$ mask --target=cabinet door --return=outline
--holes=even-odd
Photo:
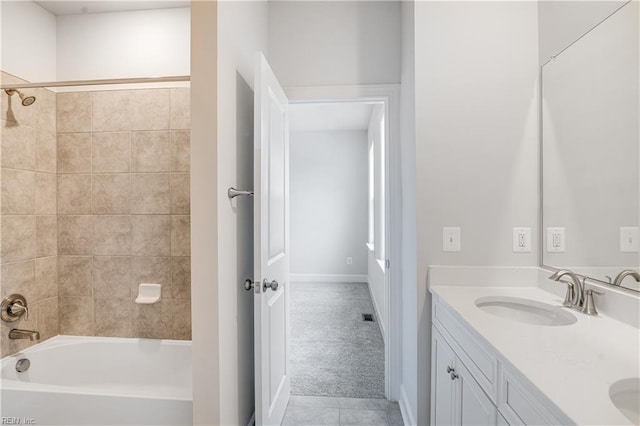
[[[437,330],[433,327],[432,352],[432,411],[431,415],[432,425],[441,426],[447,426],[456,424],[454,416],[456,401],[456,381],[452,379],[448,370],[454,368],[455,364],[455,357],[454,353]]]
[[[457,362],[456,369],[457,377],[456,381],[459,388],[459,402],[457,408],[459,411],[457,413],[458,424],[465,425],[483,426],[488,425],[497,425],[497,409],[489,398],[461,362]]]

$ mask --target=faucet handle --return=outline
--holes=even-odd
[[[565,280],[560,279],[562,280],[558,280],[558,282],[561,282],[567,285],[567,290],[565,296],[565,298],[562,305],[566,307],[572,307],[573,305],[573,301],[576,289],[575,290],[575,286],[572,282]]]
[[[606,293],[593,289],[585,289],[585,298],[584,305],[582,309],[582,312],[588,315],[597,315],[598,313],[596,309],[593,297],[594,293],[598,295],[603,295]]]
[[[28,322],[29,316],[29,310],[27,306],[23,304],[22,300],[17,299],[14,303],[9,306],[8,309],[11,313],[15,315],[20,316],[24,313],[24,317]]]

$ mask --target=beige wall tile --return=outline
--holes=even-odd
[[[58,256],[58,291],[60,296],[92,296],[93,292],[92,287],[92,257],[88,256]]]
[[[46,173],[36,172],[35,177],[35,213],[41,215],[52,215],[57,213],[57,175],[52,173]]]
[[[57,139],[57,173],[91,173],[91,133],[71,133],[69,134],[58,134]]]
[[[132,174],[132,199],[135,201],[131,203],[131,212],[134,214],[170,214],[170,174]]]
[[[132,172],[169,172],[171,168],[171,150],[169,132],[159,131],[148,131],[144,132],[132,132]]]
[[[109,132],[107,133],[94,133],[92,137],[92,149],[93,173],[117,173],[130,171],[131,153],[130,132]]]
[[[65,215],[69,214],[80,215],[91,214],[91,185],[92,179],[91,175],[85,174],[59,174],[57,178],[58,204],[58,214]]]
[[[147,90],[131,90],[131,130],[168,130],[170,123],[170,102],[169,89],[151,89]]]
[[[56,133],[42,130],[36,130],[36,134],[35,138],[36,142],[36,157],[35,170],[40,172],[57,173],[57,166]]]
[[[36,223],[35,216],[9,216],[3,215],[1,218],[1,233],[2,237],[0,241],[1,245],[0,258],[2,263],[11,262],[35,258],[36,250]],[[5,283],[3,276],[3,286]]]
[[[48,299],[39,301],[38,304],[38,326],[37,330],[39,331],[41,341],[58,335],[60,331],[59,324],[59,301],[58,297],[53,297]]]
[[[138,286],[143,283],[154,284],[161,284],[162,297],[165,297],[171,284],[171,258],[167,257],[132,257],[132,287],[131,296],[135,298],[138,293]]]
[[[95,332],[97,336],[120,337],[132,337],[132,328],[131,313],[133,304],[130,298],[95,298]]]
[[[133,225],[132,230],[132,253],[136,256],[169,256],[171,251],[170,247],[171,237],[171,225],[170,216],[160,215],[137,215],[132,217],[132,221]]]
[[[190,171],[190,131],[171,131],[171,140],[172,160],[171,171],[176,172],[186,172]]]
[[[69,335],[85,335],[90,336],[95,335],[94,318],[94,299],[91,297],[64,297],[64,309],[59,309],[60,329],[60,334]]]
[[[36,147],[35,129],[2,120],[0,132],[1,146],[1,163],[3,167],[27,170],[35,170]]]
[[[110,174],[100,175],[94,174],[92,178],[92,214],[127,214],[130,212],[131,194],[131,179],[129,174]]]
[[[162,306],[162,320],[171,339],[187,340],[191,339],[191,308],[190,299],[175,299],[171,300],[164,300]]]
[[[190,216],[171,216],[171,256],[190,256]]]
[[[129,216],[94,216],[93,221],[94,255],[118,256],[130,255],[132,243],[132,218]]]
[[[74,93],[56,93],[56,111],[57,121],[56,119],[57,132],[61,133],[66,132],[91,132],[91,92],[76,92]]]
[[[31,106],[34,110],[35,120],[35,126],[37,129],[44,130],[51,132],[56,132],[56,93],[46,89],[35,89],[32,93],[38,100]]]
[[[58,273],[57,269],[58,265],[58,259],[55,255],[50,257],[35,259],[36,300],[42,300],[58,296]]]
[[[35,173],[31,171],[27,171],[2,168],[2,191],[1,210],[2,214],[15,214],[31,215],[35,213]]]
[[[92,216],[80,216],[60,215],[58,218],[58,255],[91,255],[93,246],[92,235]]]
[[[36,216],[36,256],[37,258],[53,256],[57,255],[57,239],[58,235],[57,226],[57,216],[53,215],[47,216]]]
[[[130,297],[132,280],[131,277],[131,258],[122,256],[118,257],[104,256],[97,256],[93,258],[93,285],[94,297]]]
[[[190,299],[191,295],[191,257],[172,257],[172,277],[171,290],[167,297],[173,299]]]
[[[171,129],[190,129],[190,88],[175,88],[171,90]]]
[[[3,285],[0,293],[3,298],[12,294],[17,293],[23,295],[27,302],[27,307],[35,306],[36,298],[35,265],[35,259],[25,261],[3,264],[1,269]]]
[[[187,173],[171,174],[171,214],[190,214],[190,175]]]
[[[146,338],[169,338],[167,329],[162,319],[162,307],[164,300],[157,303],[148,305],[134,304],[133,309],[133,316],[132,331],[137,337]]]
[[[92,121],[93,119],[92,127],[93,131],[125,131],[131,129],[131,124],[130,91],[101,91],[92,93]]]

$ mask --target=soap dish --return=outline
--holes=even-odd
[[[161,298],[161,284],[149,284],[143,283],[139,285],[137,298],[135,299],[135,303],[140,304],[152,304],[158,302]]]

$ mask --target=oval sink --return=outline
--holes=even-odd
[[[611,400],[618,410],[633,424],[640,424],[640,378],[626,378],[618,381],[612,384],[609,390],[609,395]]]
[[[493,315],[519,322],[537,325],[552,326],[564,326],[573,324],[578,321],[576,317],[559,306],[555,306],[527,299],[512,297],[491,296],[479,298],[475,301],[475,305],[480,309]]]

